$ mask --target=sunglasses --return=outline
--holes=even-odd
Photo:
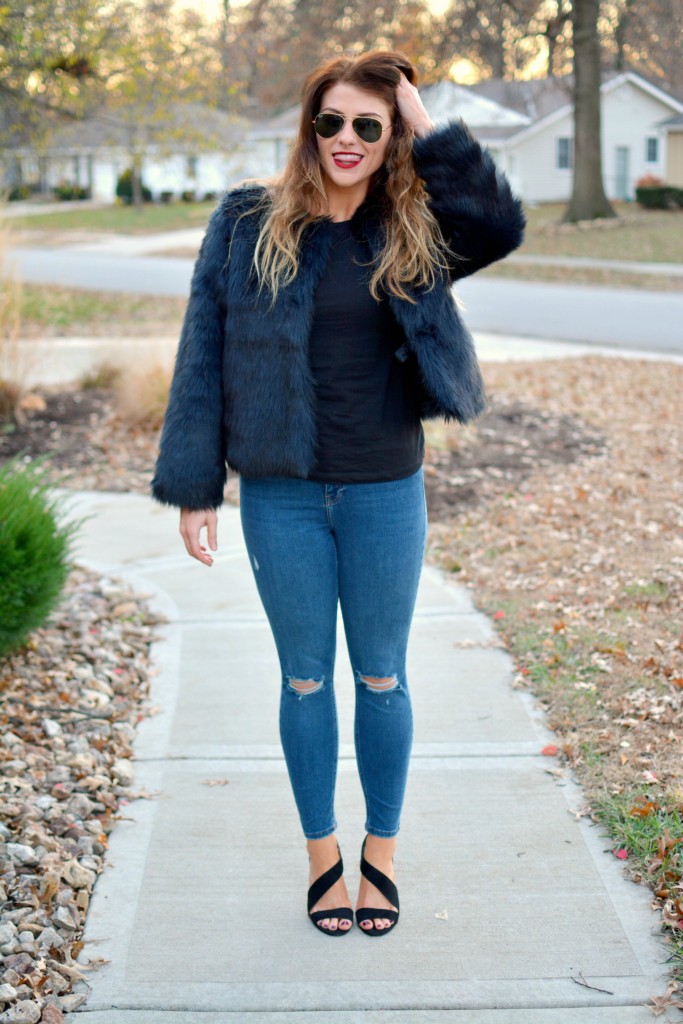
[[[384,131],[389,130],[393,125],[385,127],[377,118],[360,116],[352,118],[347,118],[340,114],[332,113],[319,113],[312,122],[318,135],[324,138],[331,138],[340,132],[347,120],[351,120],[354,131],[361,140],[367,143],[374,143],[380,140]]]

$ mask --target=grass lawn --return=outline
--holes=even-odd
[[[44,285],[23,285],[21,292],[21,336],[26,338],[70,335],[93,336],[149,336],[179,333],[186,302],[184,298],[138,296],[120,293],[91,291]]]
[[[521,257],[525,254],[578,256],[609,259],[683,263],[683,210],[666,211],[642,209],[633,203],[614,203],[614,208],[618,215],[617,220],[603,220],[577,225],[562,225],[560,221],[565,209],[565,204],[555,203],[526,208],[528,223],[525,241],[517,252]]]
[[[12,218],[9,225],[22,230],[72,230],[129,234],[155,233],[205,225],[215,206],[215,202],[182,203],[178,202],[170,204],[145,204],[140,210],[126,205],[106,207],[99,209],[76,209],[62,210],[29,216]]]

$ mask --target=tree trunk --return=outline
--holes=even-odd
[[[626,69],[627,63],[625,52],[625,44],[629,29],[632,15],[632,9],[634,5],[634,0],[624,0],[623,6],[618,12],[616,24],[614,30],[614,38],[617,49],[615,61],[615,70],[622,72]]]
[[[141,174],[141,160],[139,155],[135,154],[133,158],[132,169],[132,204],[136,209],[141,210],[143,205],[143,200]]]
[[[565,223],[617,216],[605,194],[602,178],[600,112],[600,54],[597,21],[599,10],[599,0],[574,0],[573,11],[574,85],[574,165],[572,197],[563,218]]]

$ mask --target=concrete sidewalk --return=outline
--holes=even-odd
[[[91,514],[80,534],[78,560],[106,574],[124,576],[170,618],[152,652],[158,669],[151,698],[161,712],[142,721],[135,744],[136,785],[157,795],[128,804],[110,837],[107,865],[92,894],[81,961],[103,956],[109,963],[89,975],[89,997],[80,1010],[87,1024],[221,1024],[239,1022],[461,1021],[465,1024],[642,1024],[653,1020],[645,1001],[666,991],[668,953],[647,889],[627,881],[602,830],[570,812],[583,804],[581,790],[570,780],[550,773],[558,764],[539,751],[552,738],[528,695],[511,687],[513,668],[488,619],[474,609],[468,591],[434,568],[424,567],[409,650],[408,669],[415,719],[413,758],[396,859],[402,918],[395,932],[376,942],[354,927],[347,937],[331,940],[315,931],[306,916],[307,858],[278,736],[279,664],[255,587],[235,506],[219,512],[219,549],[211,570],[188,557],[178,533],[178,513],[142,496],[81,492],[68,498],[73,515]],[[353,748],[353,682],[340,620],[336,681],[341,743],[337,791],[338,835],[352,901],[357,891],[364,811]]]

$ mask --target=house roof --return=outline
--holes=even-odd
[[[502,103],[494,96],[488,96],[469,87],[458,84],[449,80],[445,80],[420,90],[420,96],[431,118],[437,123],[443,123],[460,116],[473,128],[494,128],[504,130],[511,128],[516,130],[521,126],[530,123],[530,117],[526,112],[514,109],[509,105]]]
[[[270,118],[253,122],[249,134],[250,139],[260,139],[291,138],[297,134],[299,127],[299,121],[301,114],[301,105],[297,104]]]
[[[514,137],[514,141],[535,133],[570,112],[573,107],[573,75],[550,78],[509,82],[499,79],[493,79],[470,86],[475,91],[488,91],[509,103],[516,105],[516,109],[528,112],[532,123],[506,135],[500,132],[492,133],[488,137],[499,141]],[[683,104],[671,93],[664,90],[659,83],[653,83],[638,73],[629,70],[624,72],[609,71],[602,75],[601,91],[606,94],[627,82],[640,88],[677,112],[683,112]],[[476,135],[481,137],[481,131],[477,130]]]
[[[240,142],[246,132],[248,123],[245,119],[200,104],[180,102],[165,108],[163,121],[159,121],[159,114],[150,111],[146,118],[144,112],[135,114],[130,110],[106,109],[81,120],[59,120],[48,128],[40,146],[41,152],[95,151],[104,148],[125,148],[130,146],[132,127],[137,127],[139,138],[147,145],[172,141],[180,147],[184,144],[208,148],[213,143],[222,147]],[[7,144],[7,148],[24,148],[31,143],[24,138]]]
[[[668,131],[683,131],[683,114],[678,114],[663,120],[657,123],[658,127],[664,128]]]
[[[473,92],[485,97],[524,116],[528,119],[527,123],[536,122],[572,102],[573,76],[510,81],[498,78],[485,80],[467,87]]]

